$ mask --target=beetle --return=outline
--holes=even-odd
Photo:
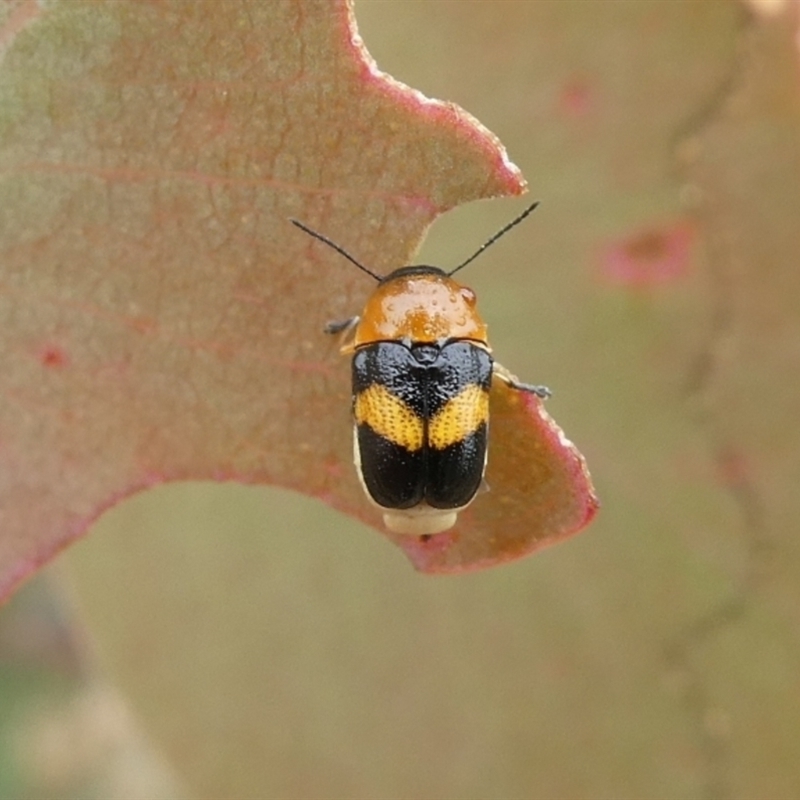
[[[487,326],[477,311],[475,292],[451,278],[539,206],[535,202],[486,241],[472,255],[449,272],[430,265],[403,266],[382,277],[363,265],[342,247],[296,219],[289,220],[306,233],[329,246],[378,282],[361,315],[325,326],[326,333],[344,335],[342,354],[352,356],[352,410],[354,421],[354,459],[359,479],[370,501],[382,510],[385,527],[391,532],[426,537],[452,528],[459,513],[472,502],[484,482],[488,451],[491,382],[497,378],[517,390],[546,398],[551,394],[547,387],[522,383],[493,359],[487,336]]]

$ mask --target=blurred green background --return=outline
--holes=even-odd
[[[462,277],[476,289],[498,359],[524,379],[554,388],[547,408],[587,457],[604,508],[588,532],[528,560],[479,574],[445,578],[422,577],[379,535],[313,501],[271,489],[183,484],[154,490],[114,508],[66,559],[27,585],[0,614],[0,798],[210,797],[518,798],[631,797],[800,797],[796,520],[789,485],[796,460],[785,374],[796,361],[782,305],[771,303],[796,291],[797,278],[785,278],[797,249],[797,65],[790,17],[761,17],[730,1],[424,2],[363,0],[356,9],[363,38],[381,68],[422,92],[459,103],[499,136],[543,207]],[[418,260],[455,265],[522,207],[518,200],[498,200],[455,210],[437,223]],[[755,196],[761,211],[753,214],[744,201]]]

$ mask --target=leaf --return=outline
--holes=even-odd
[[[490,122],[533,178],[543,207],[470,274],[499,359],[516,373],[555,391],[546,406],[585,449],[605,505],[591,532],[530,561],[454,580],[422,580],[347,520],[281,493],[175,485],[120,506],[70,556],[78,590],[107,663],[182,773],[207,795],[295,797],[791,797],[797,794],[800,643],[798,639],[797,475],[797,269],[798,114],[796,24],[790,5],[771,19],[745,14],[737,3],[613,2],[605,3],[525,3],[471,3],[363,3],[358,7],[363,35],[383,67],[430,95],[452,98]],[[430,232],[422,259],[449,265],[513,214],[495,203],[448,213]]]
[[[796,221],[800,202],[800,96],[797,79],[800,57],[797,10],[786,7],[753,19],[742,44],[744,68],[727,96],[720,100],[712,117],[688,141],[683,152],[686,176],[697,188],[697,215],[703,221],[708,253],[708,276],[713,298],[713,324],[691,368],[692,405],[712,451],[718,480],[736,509],[736,525],[715,543],[720,561],[725,547],[734,547],[738,556],[729,595],[671,643],[670,657],[688,672],[687,698],[701,689],[710,737],[724,742],[724,759],[714,775],[718,789],[729,794],[787,796],[798,790],[798,771],[784,766],[797,760],[800,748],[793,732],[800,710],[800,698],[795,677],[800,664],[797,612],[800,600],[796,536],[800,505],[796,487],[798,472],[800,395],[796,390],[796,377],[800,371],[800,235]]]
[[[276,484],[304,492],[375,523],[378,518],[361,493],[351,463],[348,370],[321,332],[324,322],[356,312],[370,288],[360,274],[298,233],[286,220],[297,216],[344,244],[379,271],[407,262],[429,223],[446,209],[471,199],[523,191],[523,181],[494,136],[455,106],[429,100],[378,72],[356,36],[347,3],[300,2],[21,3],[7,7],[0,84],[0,358],[3,378],[0,412],[0,596],[80,534],[105,510],[136,491],[168,481],[193,478]],[[455,543],[451,563],[468,563],[472,559]],[[513,514],[492,524],[513,529]]]

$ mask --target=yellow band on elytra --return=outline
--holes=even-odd
[[[489,394],[477,384],[470,384],[457,395],[447,402],[429,422],[428,433],[428,442],[431,447],[440,450],[457,443],[476,431],[481,424],[488,421],[489,411]]]
[[[423,446],[424,428],[424,421],[405,403],[380,384],[373,384],[356,396],[354,407],[355,419],[358,424],[367,424],[375,433],[412,452],[419,450]]]

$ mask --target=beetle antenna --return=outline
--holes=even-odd
[[[449,277],[469,264],[485,250],[494,243],[506,233],[522,221],[539,206],[540,201],[536,201],[500,230],[492,236],[467,259],[462,263],[447,273]]]
[[[379,282],[383,279],[383,278],[370,270],[359,262],[343,248],[325,236],[315,231],[296,219],[290,218],[290,222],[311,236],[321,241],[339,253],[361,270],[366,273]]]

